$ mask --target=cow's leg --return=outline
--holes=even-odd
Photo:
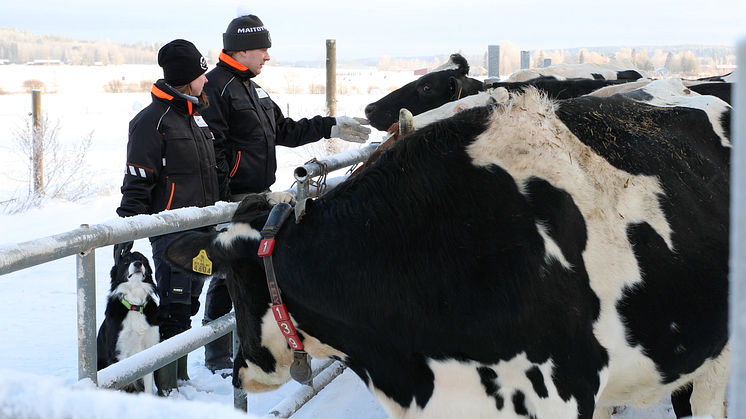
[[[690,402],[693,390],[692,382],[672,392],[671,397],[672,406],[677,418],[682,418],[692,416],[692,408]]]
[[[728,343],[724,348],[719,357],[710,363],[709,368],[693,380],[693,389],[691,398],[692,414],[696,417],[702,417],[711,416],[716,419],[725,418],[726,414],[726,403],[725,399],[726,389],[728,383],[730,364],[730,346]]]

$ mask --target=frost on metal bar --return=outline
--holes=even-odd
[[[288,418],[296,412],[331,382],[335,378],[341,374],[346,368],[341,362],[332,360],[327,360],[322,363],[313,369],[313,380],[311,385],[305,385],[283,400],[266,414],[263,418]]]
[[[154,215],[140,215],[131,217],[114,219],[98,224],[43,238],[20,243],[0,246],[0,275],[12,272],[80,253],[84,253],[96,248],[123,242],[211,225],[229,221],[238,204],[219,202],[216,205],[202,208],[191,207],[167,211]]]
[[[730,212],[731,216],[730,277],[730,323],[732,358],[731,373],[729,384],[728,405],[729,417],[745,417],[746,401],[746,361],[744,355],[746,351],[746,213],[744,209],[746,205],[746,36],[738,43],[737,54],[737,79],[733,89],[734,96],[732,125],[733,141],[731,173],[731,203]]]
[[[360,162],[366,161],[379,144],[371,144],[367,146],[357,149],[353,149],[321,159],[316,162],[306,164],[295,169],[294,174],[295,179],[299,182],[305,182],[310,178],[322,175],[326,169],[327,173],[347,167]],[[325,164],[326,168],[323,167]]]

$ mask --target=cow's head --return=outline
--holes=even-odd
[[[467,96],[475,94],[482,89],[483,83],[475,79],[468,78],[469,66],[465,58],[458,54],[452,54],[449,61],[432,72],[390,93],[378,101],[367,105],[365,109],[366,117],[374,128],[381,130],[386,130],[398,120],[400,109],[406,108],[414,115],[436,108],[448,102]]]
[[[250,392],[257,392],[273,390],[290,380],[289,367],[293,360],[293,354],[282,335],[270,311],[270,298],[262,260],[256,255],[261,237],[260,233],[271,207],[265,195],[249,195],[238,207],[227,230],[208,233],[186,232],[167,249],[166,256],[173,267],[189,275],[207,277],[225,277],[228,288],[235,308],[237,329],[241,345],[234,362],[233,384]]]

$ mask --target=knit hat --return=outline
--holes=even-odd
[[[191,42],[181,39],[177,39],[166,44],[159,50],[158,57],[158,64],[163,68],[165,81],[172,86],[182,86],[190,83],[206,72],[208,68],[206,60]]]
[[[270,35],[267,29],[259,18],[252,14],[245,14],[233,19],[223,35],[223,46],[225,51],[241,51],[267,48],[271,48],[271,40]]]

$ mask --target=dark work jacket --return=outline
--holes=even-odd
[[[153,214],[165,210],[192,206],[201,207],[212,205],[220,198],[212,134],[196,108],[205,107],[201,104],[195,105],[175,92],[162,80],[158,80],[150,91],[153,102],[136,115],[130,122],[127,155],[126,172],[121,190],[123,197],[116,214],[123,217],[141,214]]]
[[[215,137],[216,155],[222,182],[229,182],[232,195],[265,191],[274,183],[277,166],[275,145],[297,147],[329,137],[336,120],[332,117],[317,116],[310,119],[305,118],[297,121],[284,117],[282,111],[263,89],[250,79],[255,76],[248,68],[237,62],[225,53],[221,53],[219,62],[214,69],[207,73],[208,82],[204,87],[211,105],[202,113]]]

